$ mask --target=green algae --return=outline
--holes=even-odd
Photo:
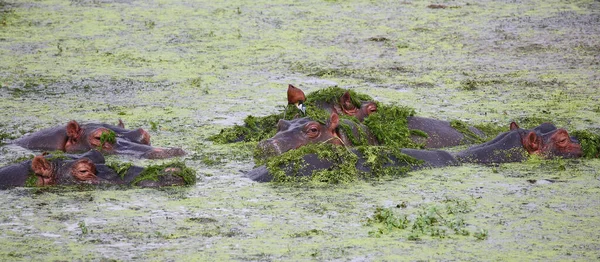
[[[133,163],[129,162],[125,162],[113,161],[111,162],[106,164],[106,166],[107,166],[115,171],[119,176],[122,180],[124,178],[128,171],[133,165]]]
[[[145,167],[143,171],[129,184],[136,185],[140,182],[147,180],[155,181],[159,181],[161,176],[172,175],[181,177],[184,181],[185,185],[194,185],[196,182],[196,171],[193,169],[188,167],[182,162],[172,162],[159,165],[152,165]],[[173,171],[168,171],[167,175],[165,170],[170,168],[176,169]]]
[[[286,152],[279,156],[268,159],[266,162],[267,169],[273,177],[273,182],[280,183],[290,183],[299,184],[311,182],[316,184],[325,183],[337,184],[340,183],[349,183],[357,180],[360,175],[355,166],[358,157],[346,148],[326,143],[327,144],[313,144],[304,146],[298,149]],[[309,174],[302,175],[300,171],[307,166],[303,157],[310,154],[316,154],[319,159],[324,159],[332,163],[332,168],[321,170],[316,169]]]
[[[238,174],[254,165],[248,152],[252,149],[207,143],[202,140],[231,123],[211,121],[225,115],[240,122],[248,114],[263,116],[284,102],[287,82],[318,89],[337,84],[367,93],[385,104],[399,103],[416,109],[418,115],[440,119],[468,119],[469,123],[498,123],[502,126],[526,116],[544,117],[569,130],[586,129],[600,123],[600,116],[594,110],[597,103],[598,43],[597,1],[553,1],[469,2],[456,9],[429,9],[430,2],[320,1],[259,1],[251,5],[236,2],[46,1],[0,1],[13,10],[5,26],[0,26],[0,75],[6,76],[0,96],[3,123],[15,123],[5,132],[17,135],[66,122],[63,118],[114,121],[118,112],[126,112],[124,122],[147,128],[149,120],[159,124],[151,139],[154,145],[184,146],[190,155],[215,153],[225,157],[218,167],[205,166],[200,160],[186,160],[196,171],[214,174],[212,178],[180,191],[135,189],[70,192],[75,190],[32,192],[20,189],[0,192],[4,208],[0,256],[5,260],[180,260],[184,261],[271,260],[378,260],[543,261],[566,260],[593,261],[598,259],[598,171],[600,163],[596,158],[566,163],[564,172],[548,166],[520,163],[491,168],[474,165],[414,172],[408,177],[380,182],[360,182],[320,189],[266,186],[245,181]],[[422,206],[443,201],[446,195],[467,199],[474,196],[478,204],[465,218],[472,233],[483,227],[489,231],[486,240],[423,237],[421,241],[404,241],[392,233],[374,239],[360,222],[372,214],[376,206],[388,206],[404,201],[409,203],[406,214],[419,214],[410,204]],[[27,76],[60,79],[69,87],[23,89],[19,80]],[[214,227],[194,227],[185,218],[207,215],[219,221]],[[471,91],[460,90],[461,81],[471,78],[483,84]],[[314,229],[323,230],[325,234],[291,239],[288,235]],[[92,85],[85,93],[78,79],[114,79]],[[8,156],[23,153],[7,146],[0,155],[4,164]],[[532,183],[525,180],[542,180],[560,176],[558,182]],[[85,236],[76,225],[82,220],[90,230]],[[203,78],[199,89],[188,88],[197,77]],[[378,43],[368,39],[381,36],[390,40]],[[306,65],[307,71],[293,69],[295,63]],[[21,88],[17,98],[9,94],[13,88]],[[503,84],[484,85],[483,81],[503,81]],[[323,71],[322,77],[307,77],[317,71]],[[566,97],[551,96],[560,89]],[[227,238],[222,232],[239,232]]]
[[[382,235],[391,234],[397,231],[402,232],[407,239],[412,241],[421,240],[425,237],[440,238],[448,238],[454,236],[467,236],[471,235],[480,240],[487,238],[487,233],[484,237],[481,232],[488,232],[482,229],[471,233],[467,227],[468,223],[464,220],[463,216],[473,211],[470,201],[458,199],[447,199],[440,204],[430,204],[424,207],[415,214],[398,214],[399,209],[378,207],[375,210],[372,216],[366,219],[365,226],[373,227],[377,228],[368,234],[374,237],[381,237]]]
[[[402,148],[422,148],[424,145],[414,143],[411,139],[411,135],[417,135],[427,137],[425,134],[411,131],[408,127],[407,117],[415,115],[415,111],[411,108],[398,106],[378,105],[377,112],[370,115],[364,120],[364,123],[369,129],[381,144],[388,146]]]
[[[486,141],[486,138],[487,138],[489,141],[490,137],[486,137],[485,138],[478,135],[471,130],[469,129],[469,125],[463,121],[457,120],[452,120],[449,125],[458,131],[463,134],[464,138],[466,139],[466,143],[471,144],[475,144],[482,143]],[[498,134],[497,132],[496,135]]]
[[[104,147],[105,143],[115,144],[116,142],[116,134],[114,131],[110,130],[107,131],[109,132],[103,132],[100,137],[100,145],[98,146],[98,150],[102,150]]]
[[[596,158],[600,157],[600,135],[598,130],[577,130],[570,133],[570,135],[576,137],[580,144],[582,149],[584,158]]]
[[[401,149],[393,147],[373,146],[362,146],[356,147],[356,152],[360,153],[358,155],[347,148],[325,143],[327,144],[313,144],[307,145],[295,150],[288,151],[281,155],[270,158],[265,161],[267,169],[273,177],[273,182],[279,183],[300,185],[308,183],[316,185],[331,184],[347,184],[363,179],[378,179],[396,177],[402,176],[411,170],[411,166],[422,164],[423,162],[405,154],[401,153]],[[323,160],[327,163],[325,168],[315,168],[310,166],[306,161],[306,156],[315,155],[319,160]],[[358,161],[362,161],[361,165],[368,169],[368,172],[357,166]]]
[[[407,107],[382,105],[378,103],[378,111],[372,114],[365,119],[364,123],[379,142],[385,145],[409,148],[420,148],[424,146],[412,142],[411,135],[427,137],[425,133],[414,130],[409,130],[407,126],[407,117],[415,115],[414,110]],[[263,117],[248,116],[244,120],[244,126],[236,125],[229,128],[222,129],[219,134],[211,136],[209,140],[219,143],[240,142],[238,141],[255,142],[272,137],[276,132],[277,121],[285,116],[286,120],[293,119],[300,111],[293,107],[287,107],[285,112]],[[350,92],[352,103],[359,108],[362,101],[373,101],[370,96],[351,90],[342,89],[336,86],[318,90],[308,94],[305,103],[307,110],[306,116],[315,121],[326,124],[331,114],[321,107],[322,103],[333,104],[338,104],[341,96],[346,92]],[[368,134],[360,128],[356,128],[340,120],[339,127],[349,139],[354,146],[368,145]],[[356,118],[343,115],[339,118],[358,123]]]

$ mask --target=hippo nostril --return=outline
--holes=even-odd
[[[270,139],[263,141],[258,144],[258,148],[260,152],[260,154],[268,157],[271,156],[281,155],[282,151],[278,141],[273,139]]]

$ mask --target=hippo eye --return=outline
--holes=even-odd
[[[373,113],[377,111],[377,107],[375,106],[369,106],[368,108],[368,112],[369,114]]]
[[[314,138],[318,136],[319,134],[319,128],[317,126],[313,125],[312,125],[308,127],[306,131],[308,137],[310,138]]]

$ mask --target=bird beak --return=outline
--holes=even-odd
[[[306,115],[306,108],[304,104],[300,102],[299,102],[295,104],[298,109],[304,114],[302,115]]]

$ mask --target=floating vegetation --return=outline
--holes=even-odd
[[[402,153],[399,148],[395,148],[379,146],[365,146],[357,147],[352,151],[347,148],[329,144],[310,144],[295,150],[288,151],[281,155],[270,158],[265,162],[268,171],[273,177],[273,182],[285,183],[287,182],[321,184],[341,184],[350,183],[362,179],[375,179],[405,175],[412,167],[423,163],[421,161]]]
[[[364,123],[381,144],[407,148],[420,148],[424,145],[416,144],[410,139],[412,135],[427,136],[422,132],[409,131],[407,124],[407,117],[416,114],[412,108],[397,106],[378,105],[378,111],[366,118]],[[243,142],[257,142],[274,136],[277,131],[277,122],[281,119],[291,120],[300,113],[296,107],[287,107],[284,112],[263,117],[248,116],[244,121],[244,126],[237,125],[230,128],[222,129],[220,133],[209,138],[213,142],[220,143]],[[322,107],[326,104],[337,104],[345,92],[349,92],[352,104],[357,107],[361,106],[362,101],[373,101],[370,96],[335,86],[313,92],[307,95],[307,101],[303,104],[307,107],[306,116],[325,125],[330,117],[330,113]],[[364,131],[355,129],[357,134],[349,131],[354,128],[340,120],[340,128],[348,137],[354,146],[363,145],[368,145],[367,135]],[[341,115],[340,118],[359,123],[355,117]]]
[[[184,162],[177,161],[160,165],[152,165],[145,168],[131,183],[131,185],[136,185],[140,182],[147,180],[155,181],[159,181],[160,177],[171,175],[177,176],[181,177],[184,181],[185,185],[194,185],[196,182],[196,174],[195,170],[186,166]],[[166,169],[171,169],[171,171],[165,172]]]
[[[125,177],[128,171],[133,165],[132,163],[128,162],[112,162],[105,165],[107,166],[115,171],[119,176],[122,180]]]
[[[588,130],[576,130],[570,134],[578,139],[580,143],[583,153],[583,158],[596,158],[600,157],[600,132],[596,131]]]
[[[468,143],[472,144],[485,142],[486,140],[475,133],[471,130],[469,129],[469,125],[463,121],[457,120],[453,120],[451,121],[450,122],[450,126],[454,128],[462,134]]]
[[[372,216],[366,219],[366,226],[372,226],[377,228],[369,233],[370,236],[376,237],[397,232],[408,232],[404,233],[408,240],[419,240],[423,237],[443,238],[450,237],[452,232],[456,236],[467,236],[472,235],[480,240],[487,238],[487,230],[480,230],[472,233],[466,228],[466,224],[462,215],[472,212],[469,201],[457,199],[447,199],[441,204],[432,204],[422,208],[417,214],[398,214],[395,209],[389,208],[377,207]]]
[[[412,132],[408,127],[408,122],[407,118],[416,114],[412,108],[398,106],[378,105],[377,112],[370,115],[363,122],[382,145],[404,148],[421,148],[425,145],[414,143],[411,139],[411,135],[417,135],[427,137],[426,133],[420,132]]]
[[[102,150],[104,147],[105,143],[109,143],[112,144],[116,143],[116,134],[114,131],[110,130],[106,131],[108,132],[103,132],[100,137],[100,145],[98,146],[98,150]]]

